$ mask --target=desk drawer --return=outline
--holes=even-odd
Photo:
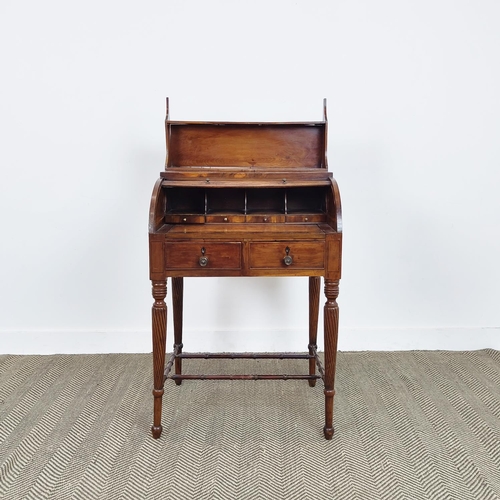
[[[302,223],[313,222],[311,223],[325,222],[326,218],[325,214],[294,214],[290,215],[286,215],[286,222],[297,223]]]
[[[224,215],[206,215],[206,223],[245,223],[245,215],[241,214],[240,215],[230,214]]]
[[[164,220],[166,224],[201,224],[205,223],[205,215],[195,214],[165,214]]]
[[[241,269],[241,242],[216,243],[204,242],[165,242],[165,253],[166,269]]]
[[[246,222],[251,223],[285,223],[285,215],[277,214],[253,214],[246,216]]]
[[[294,269],[322,269],[324,266],[324,242],[320,241],[302,241],[298,242],[254,242],[250,243],[249,266],[252,269],[282,269],[287,268]]]

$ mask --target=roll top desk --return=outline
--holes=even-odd
[[[340,196],[337,184],[327,169],[327,117],[325,100],[323,120],[316,122],[187,122],[170,120],[167,98],[166,135],[166,166],[155,185],[152,195],[149,222],[150,275],[154,300],[152,311],[154,386],[154,410],[153,437],[158,438],[162,432],[161,413],[165,379],[172,378],[178,386],[185,379],[256,379],[296,378],[307,379],[312,388],[319,377],[324,381],[325,408],[324,436],[330,440],[333,434],[333,407],[339,313],[336,300],[341,272],[342,229]],[[309,276],[309,339],[307,353],[274,353],[190,354],[182,351],[183,277],[221,277],[225,276]],[[303,358],[309,373],[302,375],[193,375],[182,373],[182,359],[199,357],[248,358]],[[166,364],[166,298],[168,277],[172,277],[174,334],[174,348]],[[324,276],[324,365],[318,356],[316,343],[320,292],[320,278]]]

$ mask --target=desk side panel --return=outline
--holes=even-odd
[[[162,280],[166,278],[165,265],[165,234],[149,234],[149,254],[150,276],[150,280]]]

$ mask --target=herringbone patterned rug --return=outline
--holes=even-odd
[[[0,356],[0,498],[15,499],[120,499],[369,499],[500,499],[500,352],[488,350],[473,352],[339,353],[334,438],[329,443],[322,438],[323,402],[321,383],[310,389],[306,381],[228,381],[218,382],[186,381],[179,388],[168,380],[164,400],[164,434],[158,442],[150,437],[152,412],[151,355],[114,355]],[[185,366],[202,371],[305,373],[305,361],[265,361],[186,361]]]

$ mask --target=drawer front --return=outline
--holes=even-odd
[[[285,223],[285,215],[275,214],[253,214],[246,216],[246,222],[253,223]]]
[[[228,214],[226,215],[207,215],[206,218],[206,222],[209,223],[244,223],[245,221],[245,215],[240,215]]]
[[[216,243],[204,242],[165,242],[165,255],[166,269],[241,269],[241,242]]]
[[[249,266],[252,269],[322,269],[324,266],[324,242],[320,241],[301,241],[299,242],[260,242],[250,243]]]
[[[291,215],[286,215],[286,222],[297,223],[308,223],[308,222],[312,223],[325,222],[326,218],[325,214],[295,214]]]
[[[165,223],[170,224],[201,224],[205,223],[205,215],[193,214],[166,214],[164,218]]]

